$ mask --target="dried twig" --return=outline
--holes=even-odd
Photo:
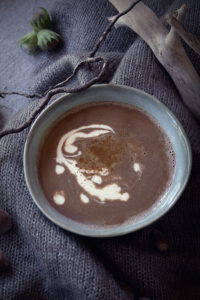
[[[55,85],[53,88],[56,88],[62,86],[70,81],[76,74],[81,67],[85,65],[90,65],[88,64],[92,63],[96,62],[94,63],[101,61],[102,59],[101,57],[97,57],[93,58],[88,57],[87,59],[86,57],[86,60],[80,62],[74,69],[72,74],[65,80]]]
[[[19,127],[6,130],[0,133],[0,138],[6,135],[14,133],[18,133],[22,131],[26,128],[29,127],[36,117],[45,107],[49,102],[52,96],[61,93],[77,93],[82,91],[88,88],[92,85],[100,81],[107,67],[108,63],[104,61],[103,57],[97,57],[93,58],[100,46],[103,42],[112,28],[120,17],[128,13],[135,5],[142,0],[138,0],[132,4],[126,9],[122,12],[118,14],[112,22],[104,32],[98,41],[95,45],[93,50],[89,54],[87,58],[79,63],[75,68],[72,74],[65,80],[59,83],[46,93],[42,102],[38,108],[34,111],[29,120]],[[76,74],[81,67],[85,65],[91,63],[95,62],[103,62],[102,68],[98,76],[95,77],[83,86],[76,88],[62,88],[60,87],[69,82]],[[41,99],[41,95],[36,94],[34,95],[24,94],[26,93],[0,91],[0,95],[11,94],[15,94],[24,96],[28,98],[33,98],[33,96],[39,96]]]
[[[135,1],[131,6],[130,6],[126,9],[114,17],[114,18],[108,27],[104,32],[96,44],[94,48],[89,55],[89,57],[93,57],[95,55],[102,43],[106,38],[108,34],[111,30],[112,28],[119,19],[120,18],[125,15],[135,7],[135,5],[136,5],[140,2],[142,1],[140,0]]]
[[[97,52],[99,48],[106,38],[108,34],[111,30],[115,24],[118,20],[120,18],[126,14],[131,10],[133,9],[135,5],[139,3],[142,0],[137,0],[130,6],[125,10],[117,15],[115,17],[104,32],[103,33],[95,45],[94,48],[89,54],[87,58],[79,63],[75,68],[72,74],[65,80],[58,84],[53,87],[55,88],[61,86],[69,82],[74,76],[80,68],[80,67],[92,62],[96,62],[99,61],[95,58],[94,57]]]
[[[38,93],[34,94],[30,94],[13,91],[14,92],[10,91],[6,92],[8,91],[0,91],[0,97],[7,95],[18,95],[23,96],[27,98],[36,98],[36,97],[40,98],[43,96],[40,94],[36,94]]]
[[[84,85],[77,88],[71,88],[61,87],[50,90],[46,95],[40,105],[33,113],[29,119],[21,126],[17,128],[14,128],[6,130],[0,133],[0,138],[1,138],[6,135],[14,133],[18,133],[29,127],[36,117],[45,107],[49,102],[52,96],[53,96],[60,93],[77,93],[85,90],[91,86],[92,85],[98,82],[102,77],[108,65],[108,62],[104,62],[103,60],[103,65],[99,74],[99,75],[90,80],[89,82]]]

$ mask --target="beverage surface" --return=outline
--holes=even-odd
[[[120,224],[127,220],[144,212],[147,213],[158,202],[169,187],[173,176],[175,161],[174,153],[169,139],[156,122],[146,113],[132,106],[113,102],[104,102],[100,103],[84,105],[71,110],[53,125],[47,133],[41,146],[38,161],[38,173],[40,183],[45,195],[52,206],[62,214],[74,220],[85,223],[96,225],[115,225]]]

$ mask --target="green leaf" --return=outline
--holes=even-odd
[[[30,22],[30,24],[33,28],[36,33],[43,29],[50,29],[51,27],[51,22],[50,17],[48,12],[45,8],[41,7],[40,7],[32,14],[32,18]]]
[[[38,42],[38,46],[43,50],[51,50],[55,48],[59,42],[60,40],[60,35],[53,31],[46,29],[42,29],[44,30],[40,30],[37,34]]]
[[[38,47],[37,43],[38,41],[37,34],[35,32],[31,32],[27,34],[20,39],[19,42],[22,48],[22,49],[26,50],[29,54],[34,54]]]

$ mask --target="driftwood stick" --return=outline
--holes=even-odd
[[[158,45],[159,45],[159,41],[163,41],[164,37],[168,32],[167,30],[151,9],[147,7],[144,3],[140,2],[134,9],[125,15],[120,18],[116,23],[116,27],[123,26],[128,26],[134,31],[151,47],[154,52],[157,51]],[[131,0],[109,0],[110,3],[120,12],[124,10],[130,4]],[[116,17],[114,16],[107,20],[111,21]]]
[[[150,8],[148,8],[145,4],[140,2],[134,9],[117,21],[116,25],[121,26],[125,25],[129,27],[139,35],[150,47],[158,60],[162,64],[173,80],[181,96],[183,101],[199,120],[200,118],[200,78],[194,67],[188,57],[181,43],[178,35],[174,27],[169,32],[160,21]],[[130,5],[130,0],[109,0],[120,13]],[[173,14],[176,16],[177,20],[182,20],[185,14],[186,8],[187,7],[183,6]]]
[[[166,20],[168,23],[168,24],[172,26],[172,28],[194,51],[200,55],[200,42],[197,38],[196,36],[191,33],[187,32],[182,25],[173,15],[169,14],[167,15],[166,16]]]
[[[185,4],[183,4],[180,9],[178,9],[171,14],[169,14],[165,16],[167,22],[167,18],[170,16],[174,18],[178,21],[180,22],[183,21],[186,13],[187,8]],[[171,26],[171,28],[168,34],[167,35],[167,40],[169,44],[171,44],[175,45],[177,42],[180,43],[178,34],[173,26]],[[179,44],[176,46],[179,47]]]
[[[173,12],[173,17],[177,19],[178,21],[182,22],[184,19],[187,9],[186,3],[185,5],[184,3],[181,7]]]

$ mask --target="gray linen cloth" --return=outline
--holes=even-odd
[[[126,291],[132,289],[136,298],[144,296],[157,300],[184,300],[200,299],[200,203],[199,199],[200,189],[200,127],[193,116],[183,104],[172,80],[155,58],[148,46],[128,28],[120,28],[111,32],[100,50],[101,54],[111,63],[103,81],[133,86],[154,95],[171,109],[183,125],[190,140],[193,152],[193,168],[189,183],[184,193],[174,208],[156,223],[142,230],[122,237],[101,239],[83,237],[64,231],[47,219],[39,210],[33,202],[25,184],[22,161],[24,144],[28,129],[18,134],[6,136],[0,140],[0,207],[11,214],[14,224],[13,229],[8,233],[0,235],[0,248],[7,254],[11,267],[7,272],[0,273],[0,299],[38,299],[65,299],[69,300],[94,299],[131,299],[131,293]],[[108,24],[106,17],[113,15],[117,11],[105,0],[93,0],[40,1],[9,0],[0,2],[1,26],[1,60],[0,87],[6,86],[10,89],[32,91],[41,93],[70,74],[77,62],[91,50],[95,42]],[[27,32],[25,25],[33,7],[42,5],[51,11],[56,28],[63,38],[62,46],[55,52],[49,54],[39,53],[32,57],[22,52],[16,43],[17,39]],[[24,109],[28,100],[18,96],[11,96],[1,99],[1,104],[12,109],[11,113],[1,107],[1,112],[5,118],[13,117],[6,127],[18,126],[28,119],[32,111],[36,109],[40,100],[34,100]],[[186,0],[189,10],[184,22],[185,27],[200,38],[200,2],[196,0]],[[161,18],[166,12],[179,8],[183,1],[173,0],[146,0],[145,2]],[[152,243],[152,228],[160,229],[168,237],[170,248],[166,254],[158,253]],[[83,84],[97,72],[93,69],[82,69],[73,85]],[[186,46],[186,51],[200,74],[200,57]],[[18,109],[22,111],[17,116],[13,116]]]

